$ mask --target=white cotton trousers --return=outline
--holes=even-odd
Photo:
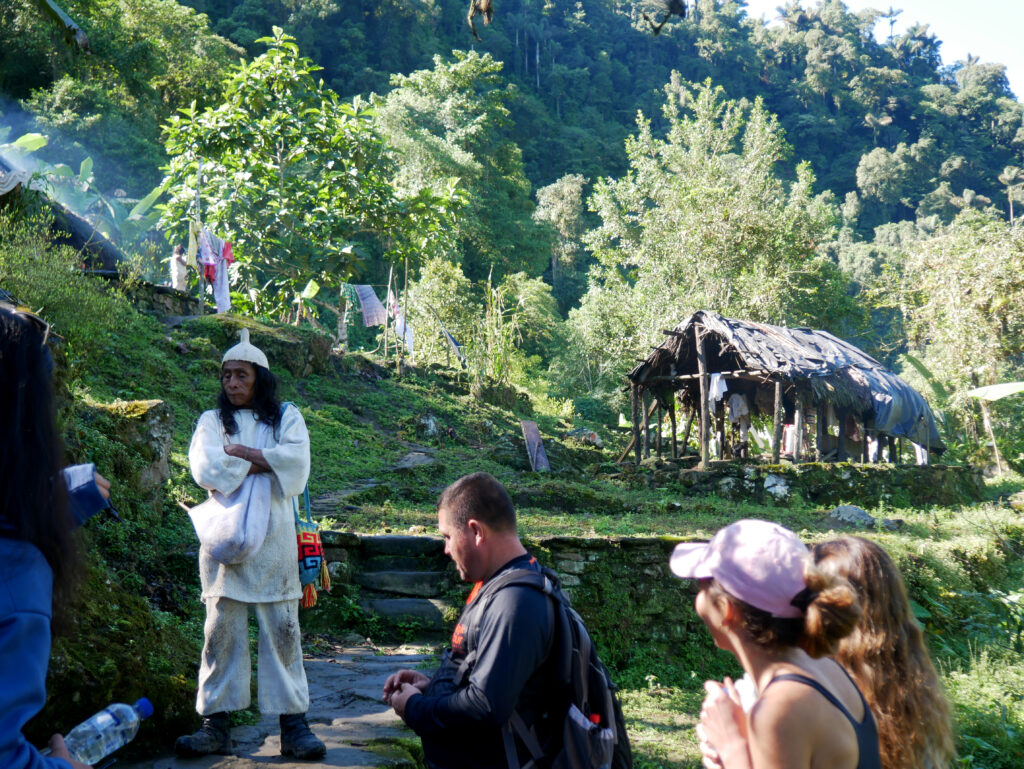
[[[258,708],[262,714],[283,714],[306,713],[309,706],[308,686],[303,664],[298,614],[299,600],[264,603],[245,603],[222,597],[206,598],[206,618],[204,628],[204,643],[199,674],[196,710],[201,715],[240,710],[250,707],[251,699],[251,667],[248,626],[248,614],[250,607],[254,610],[259,626],[257,673]]]

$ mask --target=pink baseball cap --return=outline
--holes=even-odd
[[[709,543],[681,543],[675,547],[670,560],[670,569],[679,577],[686,579],[701,579],[714,578],[727,593],[778,618],[795,618],[803,616],[803,610],[791,602],[805,588],[804,567],[810,556],[808,549],[793,532],[775,523],[761,520],[745,519],[720,529]]]

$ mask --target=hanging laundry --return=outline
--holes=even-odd
[[[231,309],[230,292],[230,282],[227,267],[235,261],[232,244],[212,234],[207,227],[203,227],[200,232],[198,240],[199,250],[199,263],[202,267],[203,276],[212,286],[217,313],[227,312]]]
[[[389,311],[394,320],[395,329],[398,336],[402,338],[410,355],[414,353],[413,330],[406,323],[403,310],[399,305],[396,299],[389,289],[388,301]]]
[[[439,324],[443,335],[446,341],[460,362],[463,368],[466,368],[467,363],[465,355],[461,352],[461,346],[439,321]]]
[[[376,295],[371,286],[367,285],[355,285],[354,287],[356,296],[359,302],[363,317],[363,323],[364,327],[380,325],[385,325],[387,316],[385,308]]]
[[[708,391],[708,396],[709,406],[713,409],[718,402],[723,398],[727,390],[727,383],[722,377],[721,373],[711,373]]]

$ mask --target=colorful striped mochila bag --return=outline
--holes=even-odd
[[[303,591],[300,606],[304,608],[310,608],[316,605],[318,590],[330,591],[330,579],[319,531],[319,526],[311,517],[308,484],[303,493],[305,512],[305,520],[300,517],[297,497],[293,497],[293,507],[295,516],[298,552],[298,564],[300,581]]]

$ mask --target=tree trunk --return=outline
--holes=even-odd
[[[984,427],[992,444],[994,456],[998,473],[1002,475],[1004,471],[1002,465],[1001,458],[996,441],[992,425],[990,410],[986,401],[979,399],[979,403],[982,414]]]
[[[339,292],[339,311],[337,323],[337,341],[340,348],[343,352],[348,352],[348,335],[347,331],[349,307],[343,288]]]

